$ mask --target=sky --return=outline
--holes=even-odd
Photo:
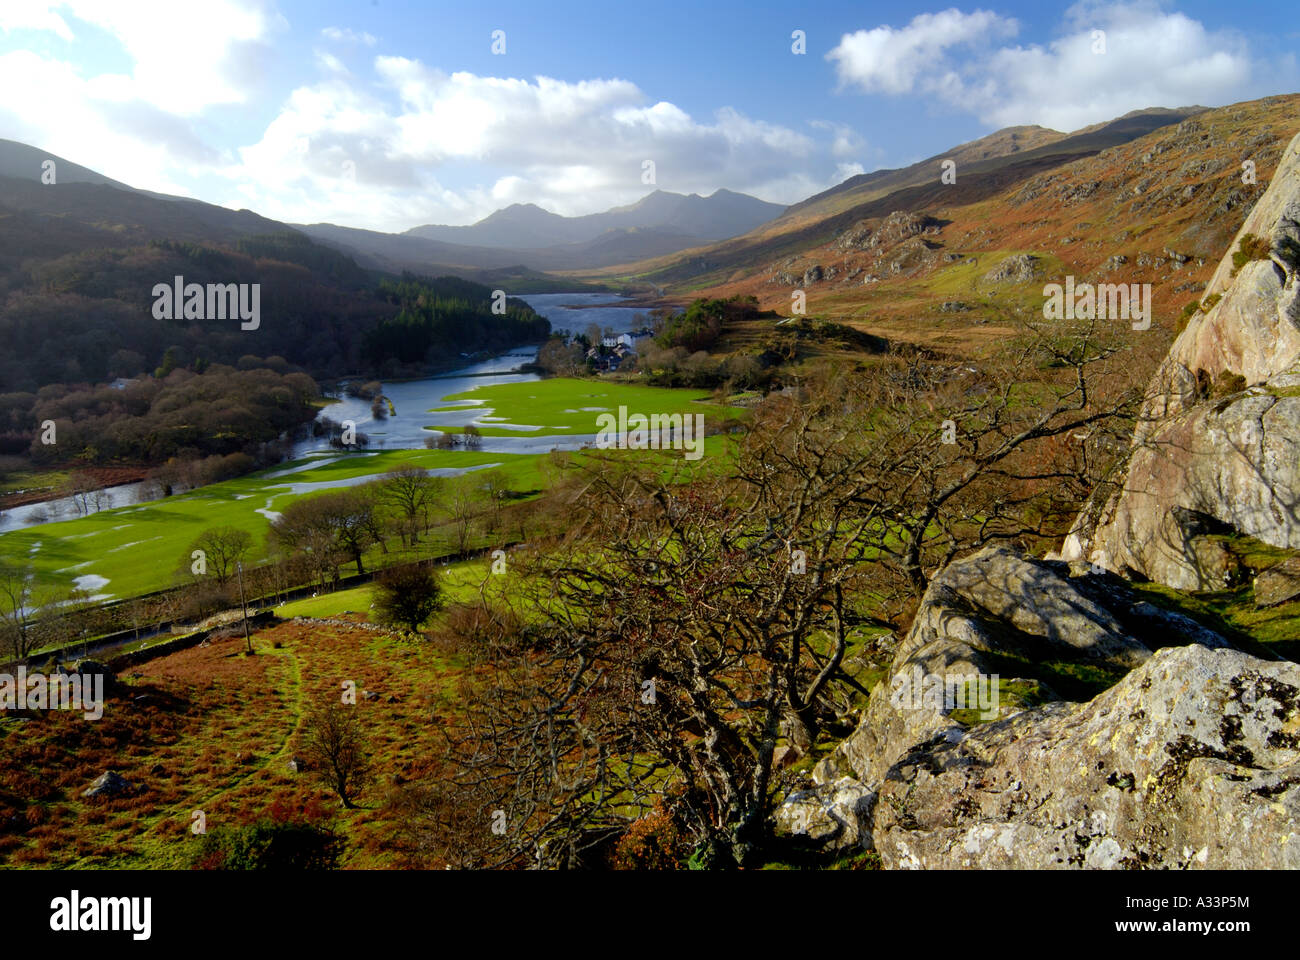
[[[1068,131],[1150,106],[1221,105],[1300,89],[1300,30],[1291,0],[1082,2],[1071,5],[1022,0],[990,6],[906,3],[629,0],[602,3],[339,0],[0,0],[0,137],[30,144],[134,186],[196,198],[294,223],[325,222],[395,232],[426,223],[469,224],[504,206],[529,202],[570,217],[633,202],[654,189],[707,195],[722,187],[788,205],[858,173],[907,165],[1006,126],[1032,124]]]

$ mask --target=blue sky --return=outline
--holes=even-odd
[[[24,0],[0,5],[0,136],[30,143],[137,186],[196,197],[294,222],[326,221],[392,231],[430,222],[467,223],[511,202],[533,202],[571,216],[634,201],[653,188],[708,194],[721,186],[789,204],[862,171],[905,165],[1010,124],[1034,123],[1067,131],[1147,106],[1216,105],[1299,89],[1293,6],[1280,3],[1120,2],[968,4],[695,2],[593,3],[240,0]],[[806,54],[792,52],[794,30],[804,30]],[[655,162],[655,183],[642,182],[645,160]],[[496,30],[504,31],[504,54],[492,52]]]

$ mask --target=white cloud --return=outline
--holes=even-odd
[[[37,3],[22,3],[16,2],[0,6],[0,32],[8,33],[15,30],[26,29],[53,32],[63,40],[71,42],[74,38],[71,30],[62,17],[47,6]]]
[[[65,54],[57,45],[45,54],[19,48],[0,53],[0,88],[11,92],[0,100],[0,127],[6,134],[71,159],[124,182],[170,193],[191,194],[185,181],[232,158],[204,143],[195,125],[212,106],[249,103],[262,81],[263,70],[273,54],[267,41],[287,24],[266,0],[206,0],[201,4],[179,4],[164,0],[27,0],[0,6],[0,31],[35,30],[51,33],[72,44]],[[116,43],[129,66],[97,69],[89,51],[101,51],[104,34]]]
[[[810,120],[809,124],[815,128],[829,131],[833,134],[830,150],[832,156],[838,159],[850,157],[860,157],[867,148],[867,143],[853,128],[845,124],[821,120]]]
[[[349,28],[327,27],[321,30],[321,35],[330,40],[334,41],[352,43],[372,47],[377,43],[377,39],[367,32],[355,32]]]
[[[48,30],[70,40],[83,33],[87,26],[104,30],[117,41],[132,61],[131,74],[99,74],[88,91],[95,99],[119,102],[139,100],[180,116],[194,116],[213,104],[236,104],[245,102],[262,68],[272,55],[267,40],[286,23],[259,0],[205,0],[201,3],[176,3],[171,0],[133,0],[124,3],[105,0],[27,0],[10,6],[24,9],[18,24]],[[7,24],[12,12],[1,15]]]
[[[1114,3],[1090,1],[1074,5],[1066,12],[1059,36],[1047,44],[998,45],[989,41],[1015,33],[1015,22],[981,11],[966,15],[956,10],[918,16],[904,29],[882,27],[846,35],[826,57],[835,62],[841,85],[886,94],[923,93],[936,101],[971,113],[995,127],[1034,123],[1067,131],[1152,106],[1216,105],[1247,96],[1253,64],[1245,41],[1230,31],[1209,31],[1199,22],[1151,0]],[[1096,30],[1104,31],[1104,53],[1093,52]]]
[[[185,122],[146,105],[102,100],[96,94],[96,84],[83,78],[71,64],[45,58],[26,50],[0,54],[0,89],[23,92],[0,99],[0,128],[7,136],[47,150],[130,184],[146,184],[153,190],[184,194],[190,192],[174,180],[177,164],[195,160],[206,152]]]
[[[0,130],[130,184],[178,194],[200,193],[205,198],[296,222],[328,221],[395,231],[423,222],[471,222],[510,202],[534,202],[563,214],[581,214],[635,201],[654,188],[707,194],[722,186],[780,202],[793,203],[859,172],[875,153],[850,126],[835,123],[794,130],[726,107],[698,116],[619,77],[571,81],[542,76],[527,79],[441,71],[412,58],[357,52],[379,45],[374,35],[335,25],[321,29],[307,69],[315,71],[287,94],[267,95],[272,40],[289,26],[270,0],[206,0],[201,4],[175,4],[168,0],[34,0],[12,5],[0,0],[0,35],[37,29],[70,45],[0,52],[0,88],[21,93],[0,99]],[[253,134],[231,135],[229,104],[272,111]],[[947,36],[995,16],[953,14],[920,21],[937,29],[955,21]],[[118,44],[108,68],[95,61],[106,35]],[[643,162],[655,162],[656,183],[642,182]],[[266,115],[248,109],[240,112],[238,127]]]
[[[1166,12],[1149,3],[1123,5],[1082,4],[1070,10],[1068,32],[1046,46],[1017,47],[998,50],[987,62],[991,82],[985,89],[972,91],[972,102],[983,119],[1000,126],[1031,121],[1066,131],[1122,115],[1130,110],[1156,106],[1217,105],[1246,95],[1253,67],[1245,41],[1228,32],[1212,32],[1180,12]],[[1094,29],[1104,31],[1105,53],[1094,53]]]
[[[931,85],[949,47],[975,47],[1001,37],[1014,36],[1018,28],[1016,21],[981,9],[967,15],[954,8],[942,12],[918,14],[906,27],[896,29],[886,25],[845,35],[826,58],[836,63],[837,75],[842,86],[856,86],[864,91],[900,94],[911,92],[919,85],[924,89]]]
[[[790,203],[837,182],[816,143],[804,134],[723,108],[709,119],[696,119],[671,102],[652,102],[635,84],[617,78],[569,82],[540,76],[530,80],[441,72],[409,58],[380,56],[373,61],[380,85],[362,84],[336,70],[316,84],[295,90],[259,142],[240,150],[241,163],[226,173],[240,185],[249,205],[270,216],[298,222],[325,219],[400,231],[421,222],[469,222],[512,202],[533,202],[563,214],[576,215],[635,201],[653,189],[709,193],[721,185]],[[642,182],[643,161],[655,162],[656,184]],[[355,180],[340,176],[344,162],[354,163]]]

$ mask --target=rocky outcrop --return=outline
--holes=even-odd
[[[1283,561],[1261,573],[1254,581],[1254,593],[1257,606],[1262,607],[1274,606],[1300,597],[1300,556],[1295,556]]]
[[[1016,254],[1004,260],[984,275],[983,280],[990,283],[1008,283],[1015,284],[1032,282],[1039,276],[1040,272],[1039,258],[1029,254]]]
[[[1267,662],[1237,651],[1193,646],[1162,649],[1120,683],[1088,704],[1055,703],[977,728],[961,736],[918,745],[889,769],[879,788],[871,831],[884,865],[903,868],[1007,867],[1012,868],[1300,868],[1300,666],[1287,662]]]
[[[1002,548],[989,548],[949,566],[934,578],[884,680],[875,687],[856,731],[813,770],[814,788],[793,793],[775,815],[779,834],[801,834],[834,850],[875,848],[886,868],[1300,867],[1300,665],[1262,659],[1233,649],[1222,637],[1184,616],[1154,607],[1116,577],[1077,565],[1031,559]],[[998,696],[981,702],[982,714],[950,696],[916,698],[914,678],[980,675],[997,683]],[[1110,675],[1116,682],[1091,698],[1064,699],[1065,680]],[[1046,666],[1062,679],[1060,692],[1044,676]],[[1039,676],[1015,677],[1017,668]]]
[[[932,579],[909,632],[899,644],[888,676],[872,693],[865,716],[854,733],[814,770],[814,780],[822,784],[848,774],[873,785],[913,744],[960,735],[964,727],[951,719],[953,707],[913,702],[895,703],[904,678],[916,674],[939,677],[999,676],[998,714],[1014,713],[1028,705],[1061,699],[1050,680],[1011,673],[1018,666],[1029,671],[1043,662],[1079,664],[1083,671],[1116,677],[1149,659],[1154,650],[1165,645],[1195,643],[1211,647],[1227,647],[1225,639],[1180,614],[1158,608],[1138,597],[1116,577],[1088,572],[1072,577],[1068,564],[1023,557],[1004,547],[989,547],[969,558],[951,564]]]
[[[1186,517],[1204,518],[1277,547],[1300,550],[1300,280],[1300,135],[1290,143],[1269,186],[1249,216],[1210,281],[1202,301],[1209,309],[1194,313],[1154,377],[1140,420],[1121,487],[1088,507],[1060,552],[1065,559],[1085,558],[1113,570],[1136,573],[1184,590],[1223,587],[1212,564],[1207,572]],[[1211,396],[1207,384],[1233,381],[1237,389],[1222,396]],[[1264,241],[1253,251],[1243,241],[1250,235]]]

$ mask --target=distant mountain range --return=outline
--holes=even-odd
[[[744,233],[781,214],[785,207],[721,188],[707,198],[694,193],[689,196],[657,190],[633,204],[586,216],[564,217],[532,204],[513,204],[469,226],[425,225],[406,231],[406,235],[464,245],[524,249],[586,243],[613,232],[655,231],[661,234],[702,241],[715,241]]]
[[[805,255],[861,221],[884,217],[894,211],[940,211],[951,205],[965,205],[997,197],[1011,187],[1042,172],[1088,158],[1178,124],[1207,111],[1202,105],[1177,108],[1151,108],[1132,112],[1114,120],[1066,133],[1037,126],[1008,127],[903,168],[879,170],[849,178],[833,187],[788,207],[781,215],[746,233],[678,254],[669,254],[637,265],[633,272],[660,286],[688,285],[696,290],[730,282],[739,275],[758,276],[775,261]],[[954,183],[945,183],[941,177],[945,161],[953,161]]]
[[[307,234],[387,269],[406,268],[429,259],[477,269],[522,264],[541,270],[593,269],[670,254],[749,232],[783,213],[785,207],[721,188],[709,196],[683,195],[657,190],[633,204],[590,215],[569,218],[545,210],[534,204],[513,204],[469,226],[423,225],[399,234],[387,234],[326,224],[298,225]]]
[[[245,210],[237,211],[191,199],[142,190],[25,143],[0,139],[0,178],[10,178],[0,196],[0,204],[10,203],[30,212],[66,216],[75,205],[88,204],[102,214],[94,220],[80,217],[82,232],[96,230],[95,224],[116,223],[117,239],[152,239],[226,242],[249,234],[294,229],[354,257],[361,266],[395,272],[457,273],[490,282],[490,274],[507,268],[516,277],[540,270],[592,269],[673,253],[748,232],[783,213],[785,207],[721,188],[707,198],[656,190],[634,204],[580,217],[563,217],[531,204],[513,204],[469,226],[422,225],[399,235],[327,224],[284,224]],[[56,184],[74,189],[54,192],[41,189],[42,163],[53,159]],[[87,187],[112,187],[111,193]]]

